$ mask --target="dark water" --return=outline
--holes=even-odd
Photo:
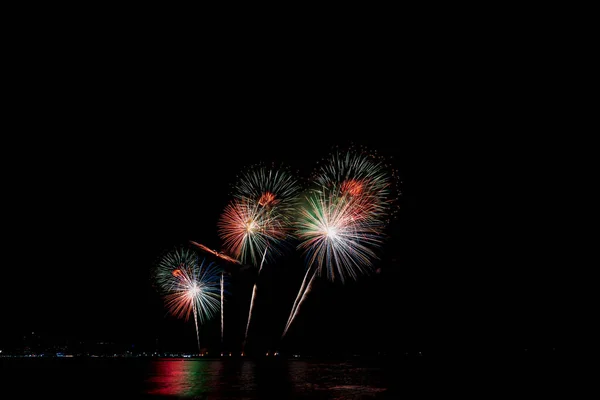
[[[365,362],[327,362],[274,359],[231,359],[215,360],[205,359],[81,358],[6,358],[0,360],[2,367],[2,393],[13,393],[7,397],[0,394],[0,398],[82,398],[132,398],[253,399],[380,399],[389,398],[390,385],[386,366]]]
[[[420,359],[381,362],[351,361],[336,362],[311,360],[259,359],[220,359],[67,358],[0,358],[0,399],[86,399],[91,398],[114,399],[283,399],[385,399],[446,397],[450,395],[475,395],[484,398],[499,393],[511,396],[557,394],[562,387],[561,378],[554,360],[532,363],[525,360],[516,360],[505,365],[448,363],[434,364],[424,357]]]

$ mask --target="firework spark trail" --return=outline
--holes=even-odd
[[[200,343],[199,332],[197,316],[197,309],[195,303],[193,303],[193,309],[195,325],[196,329],[197,339],[199,353],[201,356],[201,348]]]
[[[197,242],[189,240],[191,244],[206,252],[211,254],[218,258],[235,264],[242,265],[241,262],[233,258],[222,252],[217,251],[213,250],[206,246]],[[224,297],[225,293],[224,286],[225,285],[224,272],[221,272],[220,287],[220,293],[221,315],[221,344],[223,344],[224,338]]]
[[[217,251],[213,250],[202,244],[198,243],[194,241],[190,241],[190,243],[204,251],[205,251],[217,257],[233,263],[239,264],[241,265],[242,264],[240,261],[233,258],[222,252]]]
[[[221,292],[221,344],[223,344],[224,323],[224,299],[223,295],[224,289],[224,274],[222,271],[221,276],[220,286]]]
[[[262,270],[263,265],[265,260],[268,248],[268,245],[267,248],[265,248],[259,269],[258,273],[259,275]]]
[[[244,350],[248,335],[251,320],[254,307],[257,290],[257,283],[254,283],[249,312],[247,320],[247,324],[245,334],[243,346],[243,350]],[[263,256],[258,273],[259,276],[262,269],[262,268],[266,255],[268,248],[269,247],[266,247]]]
[[[296,312],[296,309],[300,299],[304,292],[308,277],[311,276],[311,282],[315,275],[315,270],[314,272],[310,266],[307,270],[301,286],[299,290],[295,300],[291,311],[286,324],[282,337],[285,335],[291,323],[291,321]],[[312,276],[311,274],[312,271]]]
[[[254,283],[250,306],[246,329],[245,332],[244,340],[242,348],[242,351],[244,351],[246,345],[248,334],[251,319],[253,307],[254,307],[254,303],[257,287],[256,283],[255,285]]]
[[[302,304],[312,289],[312,284],[317,274],[313,273],[311,278],[301,298],[291,316],[282,335],[282,337],[284,337],[292,323],[295,319]]]

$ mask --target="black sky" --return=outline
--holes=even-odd
[[[402,179],[399,217],[388,227],[390,238],[382,249],[381,272],[344,286],[321,283],[288,343],[291,348],[412,349],[506,348],[555,345],[562,341],[560,324],[565,314],[557,263],[549,264],[530,254],[544,252],[538,232],[546,224],[529,196],[533,189],[519,167],[535,147],[520,134],[544,118],[561,123],[548,109],[524,109],[497,95],[491,104],[488,91],[498,90],[497,84],[462,86],[447,69],[441,76],[435,66],[415,62],[407,74],[396,74],[391,66],[381,74],[353,81],[353,74],[335,72],[272,76],[268,86],[246,73],[208,84],[200,76],[154,80],[146,70],[96,68],[89,73],[31,76],[13,100],[14,116],[2,149],[4,161],[3,273],[1,297],[2,341],[9,344],[30,330],[68,337],[145,344],[159,341],[175,348],[182,334],[193,345],[193,324],[169,318],[149,282],[149,272],[162,252],[194,240],[218,249],[217,219],[230,197],[230,186],[243,168],[258,162],[283,162],[304,176],[336,145],[362,144],[391,158]],[[274,347],[302,277],[302,263],[291,254],[264,278],[265,299],[252,333],[254,342],[265,348]],[[240,278],[230,302],[232,320],[226,338],[232,348],[239,346],[251,283]],[[211,324],[203,334],[218,341],[218,325]]]

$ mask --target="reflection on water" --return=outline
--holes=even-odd
[[[332,399],[376,399],[386,391],[380,368],[359,367],[348,364],[317,363],[304,361],[270,360],[198,360],[178,359],[176,360],[157,360],[152,362],[145,383],[147,395],[159,397],[163,396],[181,398],[222,399],[258,399],[269,398],[276,399],[309,398]]]
[[[208,400],[249,399],[362,399],[384,399],[395,398],[390,389],[390,380],[405,380],[405,376],[391,379],[386,368],[377,365],[372,366],[351,362],[341,363],[278,359],[202,359],[82,358],[60,359],[54,358],[22,359],[0,359],[0,374],[1,378],[0,398],[39,399],[45,398],[76,399],[100,398],[109,400],[122,399],[203,399]],[[8,398],[5,393],[13,393]]]
[[[562,358],[510,358],[436,359],[423,357],[412,359],[390,359],[385,362],[372,360],[336,362],[326,362],[314,360],[289,360],[273,357],[252,360],[248,358],[196,359],[100,358],[0,358],[0,399],[100,399],[111,400],[122,399],[135,400],[194,399],[215,400],[244,399],[248,400],[263,399],[313,399],[346,400],[431,398],[448,397],[455,394],[461,397],[468,393],[476,393],[475,398],[487,398],[491,389],[494,393],[501,389],[511,398],[516,393],[524,393],[538,397],[550,394],[563,393],[564,389],[571,390],[573,386],[566,379],[565,367],[573,365]]]
[[[181,396],[186,396],[209,393],[220,372],[222,364],[219,362],[211,362],[203,360],[194,361],[172,360],[152,362],[147,381],[149,387],[147,391],[148,394]]]

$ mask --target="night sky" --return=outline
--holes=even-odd
[[[373,274],[343,285],[321,279],[283,344],[278,340],[304,273],[300,252],[291,252],[265,270],[248,344],[259,350],[364,352],[494,350],[557,346],[561,342],[560,325],[564,314],[558,266],[531,254],[544,252],[537,229],[547,225],[528,197],[531,187],[515,167],[528,146],[503,134],[518,118],[496,112],[472,100],[459,104],[437,85],[403,87],[397,82],[372,81],[372,85],[348,88],[338,79],[335,87],[312,93],[308,80],[299,80],[292,90],[302,90],[302,96],[285,95],[288,85],[253,97],[260,85],[250,87],[231,84],[211,96],[186,91],[179,80],[160,88],[140,82],[117,89],[102,78],[92,86],[73,87],[58,100],[42,84],[33,86],[39,95],[19,98],[18,125],[13,126],[13,139],[3,144],[3,270],[0,295],[1,346],[12,347],[29,331],[71,340],[103,340],[146,348],[195,350],[194,324],[168,316],[150,281],[150,271],[162,253],[193,240],[218,250],[221,244],[215,223],[229,200],[236,174],[255,162],[282,162],[306,178],[317,161],[328,155],[333,146],[364,145],[391,159],[402,180],[398,217],[391,222]],[[254,276],[252,269],[236,276],[225,309],[225,348],[237,351],[241,345]],[[219,348],[219,317],[202,327],[202,341]],[[503,161],[488,172],[484,167],[491,156]],[[505,152],[514,145],[517,155]],[[515,218],[525,211],[528,218]]]

